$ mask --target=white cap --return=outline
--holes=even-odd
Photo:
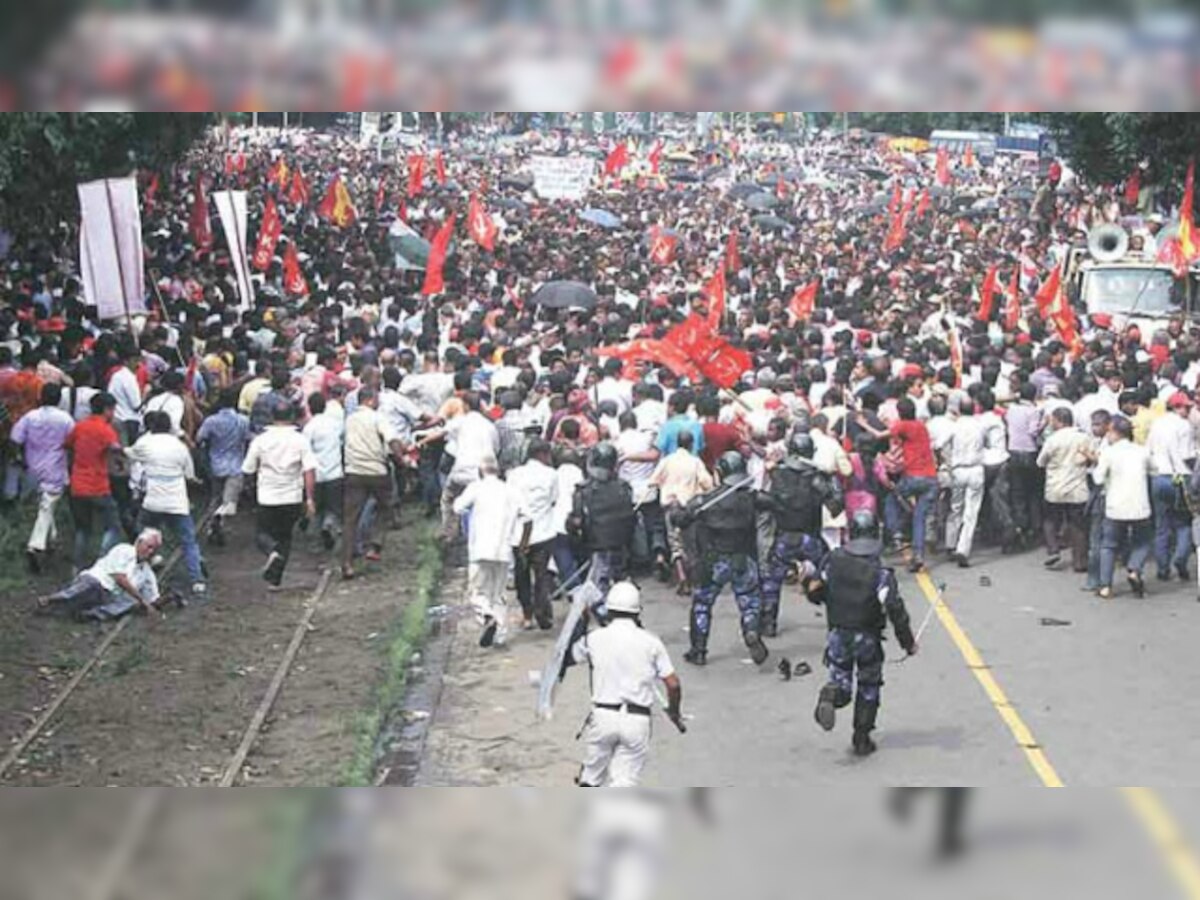
[[[611,586],[605,604],[608,611],[625,613],[637,615],[642,611],[640,592],[636,585],[629,581],[624,581]]]

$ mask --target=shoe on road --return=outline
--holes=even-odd
[[[494,644],[498,627],[498,622],[493,616],[486,616],[484,626],[479,641],[480,648],[489,648]]]

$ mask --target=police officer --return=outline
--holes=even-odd
[[[814,575],[822,569],[829,548],[821,536],[823,506],[834,516],[840,515],[844,507],[841,489],[831,477],[811,463],[816,447],[808,431],[797,430],[792,436],[788,454],[782,464],[772,471],[765,499],[775,519],[775,538],[763,563],[762,588],[761,633],[768,638],[777,636],[780,596],[783,583],[791,566],[797,561],[811,564],[804,567],[807,575]]]
[[[592,449],[588,462],[588,478],[576,488],[569,526],[574,533],[582,535],[583,542],[591,560],[589,579],[605,595],[612,584],[623,580],[627,577],[629,548],[634,530],[635,512],[630,485],[617,477],[618,453],[612,443],[602,442]]]
[[[640,591],[632,582],[622,581],[611,586],[607,600],[607,625],[584,635],[572,647],[573,661],[580,663],[587,662],[591,669],[592,710],[580,735],[586,742],[585,758],[576,782],[580,787],[637,787],[647,760],[651,733],[651,716],[656,703],[655,682],[662,680],[668,697],[667,715],[683,731],[681,709],[682,691],[680,682],[661,638],[642,629],[639,617],[642,609]]]
[[[717,468],[723,484],[715,490],[695,498],[683,512],[684,523],[696,522],[698,553],[690,626],[690,649],[683,655],[687,662],[701,666],[706,664],[712,607],[725,584],[731,584],[740,613],[743,638],[755,663],[760,665],[768,658],[768,650],[760,637],[760,610],[759,575],[756,554],[756,512],[762,504],[749,487],[745,460],[738,451],[728,451],[719,458]]]
[[[918,649],[893,571],[880,563],[882,550],[877,519],[872,512],[861,511],[854,514],[850,524],[850,542],[829,554],[822,574],[829,631],[825,656],[830,680],[820,691],[814,718],[822,728],[830,732],[835,724],[835,711],[855,699],[853,750],[857,756],[868,756],[877,749],[870,735],[875,726],[883,680],[883,632],[888,618],[903,649],[912,656]],[[853,691],[855,668],[857,672],[857,695]]]

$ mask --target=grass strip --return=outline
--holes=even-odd
[[[414,575],[416,593],[393,627],[388,641],[386,671],[381,682],[374,692],[369,706],[356,716],[354,727],[355,740],[352,754],[339,773],[335,784],[343,787],[372,785],[381,752],[380,741],[386,733],[390,720],[405,697],[410,661],[422,645],[428,633],[428,611],[435,599],[444,565],[435,539],[438,529],[436,523],[424,522],[419,525],[417,563]]]

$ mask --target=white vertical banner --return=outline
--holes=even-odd
[[[88,182],[77,185],[81,214],[80,241],[80,270],[85,302],[96,305],[100,319],[114,319],[147,312],[140,213],[136,181],[133,176]]]
[[[247,252],[247,196],[245,191],[235,191],[224,190],[215,193],[214,198],[230,252],[233,263],[242,310],[248,309],[253,305],[254,292],[251,280]]]

